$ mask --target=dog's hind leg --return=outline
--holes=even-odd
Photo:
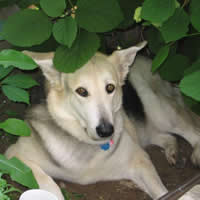
[[[177,116],[176,114],[176,125],[170,127],[169,131],[178,135],[182,137],[189,142],[194,149],[191,158],[193,164],[200,167],[200,117],[193,113],[189,110],[185,108],[186,109],[180,110]]]
[[[29,167],[30,167],[38,184],[40,189],[43,189],[52,193],[57,196],[58,200],[64,200],[64,198],[60,189],[56,183],[55,183],[53,179],[42,170],[40,166],[33,162],[29,160],[25,159],[21,159],[19,155],[18,157],[16,154],[16,158],[17,157],[22,161]]]
[[[161,147],[163,150],[164,148],[166,158],[169,163],[169,164],[174,165],[176,164],[178,156],[178,145],[176,139],[173,135],[162,133],[153,133],[149,139],[149,145],[155,145]]]
[[[174,165],[176,164],[178,156],[178,145],[176,139],[176,137],[168,133],[162,131],[157,128],[151,123],[147,122],[144,126],[137,126],[137,133],[140,144],[143,148],[145,148],[151,145],[155,145],[160,147],[164,150],[166,158],[169,163],[169,164]]]

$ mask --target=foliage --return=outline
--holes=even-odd
[[[77,25],[75,20],[71,17],[67,17],[64,19],[59,19],[57,23],[54,24],[53,29],[53,34],[58,43],[60,43],[69,47],[69,49],[72,45],[76,37],[77,33]],[[67,31],[70,30],[70,32]]]
[[[47,16],[42,12],[37,10],[32,10],[28,9],[30,10],[23,10],[19,12],[8,18],[7,22],[4,24],[3,28],[2,37],[14,45],[19,46],[30,46],[39,44],[46,40],[50,37],[51,33],[52,25],[49,20]],[[26,27],[26,31],[22,33],[22,29],[23,31],[24,27]],[[39,23],[36,22],[41,22]],[[14,35],[13,33],[14,30]]]
[[[100,46],[99,38],[96,33],[99,33],[109,31],[117,27],[123,21],[123,15],[118,2],[115,0],[90,0],[92,1],[84,0],[78,0],[75,5],[73,1],[58,0],[55,5],[55,1],[40,0],[39,5],[35,10],[31,9],[24,9],[9,17],[3,26],[1,36],[12,44],[21,47],[29,47],[40,44],[48,40],[52,34],[58,43],[58,48],[55,54],[54,64],[59,71],[66,72],[73,72],[84,64],[93,56]],[[70,54],[66,59],[64,55],[70,52]],[[25,30],[22,33],[21,30]],[[76,58],[80,55],[80,58]]]
[[[158,52],[156,57],[155,58],[152,63],[152,72],[155,72],[160,65],[165,61],[169,53],[169,49],[170,49],[169,45],[168,45],[161,47]]]
[[[81,67],[95,54],[98,49],[104,49],[104,39],[109,33],[112,37],[116,32],[123,32],[131,28],[135,27],[137,22],[142,28],[140,36],[148,41],[148,47],[153,58],[152,73],[160,73],[161,77],[166,80],[178,84],[181,91],[184,95],[185,101],[194,111],[198,110],[199,114],[200,90],[200,63],[199,59],[200,53],[200,7],[199,0],[108,0],[56,0],[56,4],[54,0],[1,0],[0,7],[16,4],[22,9],[4,21],[0,21],[0,40],[6,40],[13,45],[12,49],[0,51],[0,88],[3,94],[7,96],[9,100],[30,104],[28,91],[26,90],[38,84],[35,81],[24,73],[24,70],[33,70],[36,66],[33,60],[18,51],[13,49],[38,49],[42,51],[48,47],[55,52],[54,62],[55,68],[59,71],[67,73],[73,72]],[[29,131],[24,123],[14,118],[12,118],[0,123],[0,128],[10,133],[20,135],[28,135]],[[20,73],[12,74],[15,69],[22,71]],[[18,127],[19,132],[13,127]],[[119,45],[124,43],[118,41]]]
[[[184,41],[187,41],[187,45],[194,41],[200,41],[200,16],[198,0],[186,0],[182,1],[176,0],[137,0],[133,1],[129,0],[89,0],[60,0],[55,3],[53,0],[21,1],[12,1],[16,3],[23,9],[8,18],[7,22],[3,22],[3,29],[0,35],[12,44],[26,48],[42,44],[52,38],[57,42],[55,51],[54,64],[58,71],[69,73],[73,72],[85,64],[95,53],[101,46],[103,33],[119,29],[123,29],[131,26],[135,23],[132,18],[136,9],[134,19],[143,26],[143,33],[146,37],[149,43],[149,48],[155,56],[152,68],[153,72],[158,71],[164,79],[179,82],[187,76],[184,72],[199,55],[199,45],[193,49],[190,44],[191,51],[184,47]],[[198,85],[197,81],[199,76],[200,65],[193,76],[189,75],[192,80],[195,76],[195,81],[184,81],[180,88],[185,95],[200,101],[198,94],[200,89],[194,87],[195,92],[191,92],[186,88],[191,88],[193,84]],[[21,90],[21,88],[3,87],[10,91],[15,90]],[[34,3],[31,10],[26,8]],[[27,97],[22,101],[28,103]],[[17,101],[19,97],[11,99]],[[19,91],[19,95],[24,92]],[[7,4],[4,0],[3,5]],[[186,64],[182,64],[185,60]],[[183,61],[179,62],[182,58]]]
[[[15,135],[24,136],[29,136],[30,134],[30,130],[28,126],[24,121],[18,119],[12,118],[10,118],[5,121],[0,123],[0,129],[2,129],[7,132]]]
[[[18,159],[14,157],[8,160],[4,156],[0,154],[0,171],[4,172],[2,173],[7,173],[11,176],[12,180],[13,180],[21,184],[30,188],[38,188],[38,185],[34,177],[33,176],[31,169],[29,168],[19,160]]]
[[[170,0],[165,0],[161,1],[155,0],[144,0],[139,16],[137,12],[137,19],[143,19],[142,23],[145,28],[145,34],[146,34],[150,49],[155,55],[152,66],[152,72],[158,71],[163,79],[179,84],[181,92],[187,96],[192,98],[197,101],[200,101],[200,89],[199,85],[200,75],[200,63],[197,61],[200,54],[200,46],[196,47],[200,40],[200,23],[199,0],[186,0],[182,1]],[[198,103],[194,101],[193,105]],[[195,66],[195,70],[192,70]]]
[[[94,33],[87,32],[82,30],[79,34],[78,38],[76,40],[71,48],[67,48],[69,47],[63,45],[58,47],[55,54],[54,60],[54,64],[57,65],[57,69],[60,71],[68,73],[72,72],[76,69],[80,68],[82,66],[88,61],[88,57],[91,57],[97,50],[99,46],[99,41],[98,36]],[[87,49],[87,51],[84,50]],[[87,45],[90,44],[89,46]],[[79,59],[76,58],[78,57]],[[68,66],[67,68],[65,67]]]
[[[26,56],[21,53],[14,50],[4,50],[0,52],[0,88],[4,94],[9,99],[13,101],[19,102],[23,102],[29,104],[29,95],[26,89],[30,88],[36,85],[38,85],[37,82],[27,75],[17,69],[30,70],[35,69],[36,65],[34,61],[27,56]],[[33,175],[31,170],[20,161],[16,158],[12,158],[8,160],[2,155],[0,153],[0,172],[9,174],[12,179],[13,180],[25,186],[32,188],[38,188],[37,183]],[[14,135],[23,136],[30,136],[30,129],[26,123],[22,120],[14,118],[8,118],[8,119],[0,123],[0,129],[2,129],[6,132]],[[0,199],[5,200],[10,200],[10,198],[7,194],[14,191],[19,191],[10,185],[0,176]],[[17,116],[14,112],[7,110],[7,116]]]
[[[21,191],[12,186],[13,185],[8,184],[6,180],[2,178],[3,173],[0,172],[0,199],[3,200],[11,200],[9,196],[8,197],[9,193],[13,192],[17,192],[21,193]]]
[[[176,4],[177,3],[173,0],[161,0],[163,1],[157,0],[145,0],[142,7],[141,17],[146,20],[150,21],[154,23],[161,24],[168,19],[168,18],[172,16],[175,10]]]
[[[80,194],[72,192],[72,193],[65,190],[66,189],[61,189],[62,192],[65,199],[66,200],[70,200],[74,199],[77,200],[85,198],[84,197],[84,195],[82,194]]]
[[[29,95],[26,89],[28,89],[36,85],[38,85],[36,81],[34,80],[29,76],[25,74],[21,73],[13,74],[12,73],[14,69],[13,64],[17,68],[25,70],[31,70],[36,68],[37,67],[34,61],[27,56],[17,51],[13,50],[4,50],[0,52],[0,88],[3,93],[9,100],[17,102],[22,102],[28,104],[29,104]],[[11,118],[3,122],[0,122],[0,129],[2,129],[7,132],[15,135],[26,136],[30,135],[30,130],[26,123],[21,120],[12,118]]]

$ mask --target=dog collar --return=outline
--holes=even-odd
[[[114,144],[112,143],[114,143],[112,139],[110,141],[104,144],[102,144],[101,143],[100,148],[105,151],[109,150],[110,146]]]

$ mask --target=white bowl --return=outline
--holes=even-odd
[[[58,198],[53,194],[47,191],[40,189],[30,189],[32,190],[28,190],[23,193],[22,194],[19,199],[20,200],[58,200]]]

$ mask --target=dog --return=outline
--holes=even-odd
[[[153,199],[157,199],[168,192],[156,171],[145,149],[149,145],[157,145],[164,149],[166,157],[170,164],[175,164],[178,150],[176,140],[173,134],[177,134],[189,142],[194,149],[191,159],[195,165],[200,166],[200,136],[199,117],[190,111],[184,104],[179,90],[160,78],[158,74],[151,75],[151,60],[140,55],[135,59],[137,52],[146,45],[146,41],[124,50],[117,50],[108,56],[98,52],[82,67],[73,73],[68,74],[59,72],[53,67],[53,61],[54,53],[47,53],[23,52],[35,60],[40,67],[47,81],[46,86],[47,95],[46,102],[32,107],[27,113],[26,120],[30,125],[32,132],[31,137],[20,137],[16,144],[10,146],[5,154],[9,158],[16,156],[31,168],[40,188],[47,190],[55,194],[59,200],[65,200],[53,178],[65,180],[81,184],[89,184],[102,181],[126,179],[131,180],[136,184]],[[126,92],[127,88],[134,91],[137,101],[132,100]],[[128,104],[133,107],[133,112],[126,108]]]

